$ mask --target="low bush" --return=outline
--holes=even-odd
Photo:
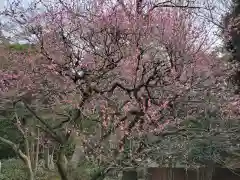
[[[23,162],[19,159],[8,159],[6,160],[1,160],[2,165],[2,169],[0,175],[0,180],[28,180],[28,176],[26,167]],[[68,172],[72,175],[72,179],[77,180],[90,180],[93,174],[95,174],[99,169],[99,167],[87,161],[80,165],[76,170],[72,171],[74,172]],[[46,170],[44,167],[40,166],[36,172],[35,176],[37,180],[60,180],[60,178],[57,172],[55,171]]]
[[[26,167],[20,159],[10,159],[6,160],[1,160],[2,165],[2,169],[0,175],[0,180],[28,180],[28,176]],[[42,167],[39,167],[36,173],[36,180],[60,180],[60,179],[56,172],[50,171],[47,170]]]
[[[21,160],[15,159],[9,159],[7,160],[3,160],[1,161],[2,165],[2,167],[0,175],[0,180],[27,180],[27,173],[26,168],[22,162]]]

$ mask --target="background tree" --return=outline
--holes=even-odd
[[[239,18],[240,2],[236,0],[233,0],[231,9],[226,14],[224,20],[225,25],[225,29],[223,31],[225,36],[223,37],[225,38],[224,40],[226,48],[230,53],[232,56],[232,58],[230,58],[235,66],[233,66],[234,70],[234,72],[232,76],[232,79],[236,86],[236,93],[239,93],[240,82],[239,77],[240,77],[239,64],[239,46],[240,48],[239,39]]]

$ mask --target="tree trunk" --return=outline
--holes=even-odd
[[[76,144],[75,147],[74,152],[70,161],[70,164],[71,168],[76,169],[80,160],[82,154],[84,154],[82,143],[82,139],[79,137],[75,137],[75,140],[74,140]]]
[[[123,175],[122,180],[137,180],[138,179],[137,176],[137,171],[135,170],[126,170],[128,171],[123,171]]]
[[[49,168],[50,170],[54,170],[55,166],[54,159],[54,157],[52,153],[49,157]]]
[[[64,151],[65,150],[61,147],[58,153],[57,161],[56,165],[57,164],[58,171],[61,177],[61,180],[70,180],[68,177],[68,173],[67,169],[65,156]]]
[[[44,148],[44,156],[45,168],[50,169],[50,161],[49,148],[47,147],[48,148]]]
[[[37,139],[36,146],[35,159],[35,172],[38,168],[38,163],[39,149],[40,144],[39,141],[39,135],[40,131],[39,133],[39,128],[37,128]]]
[[[23,161],[27,167],[28,175],[28,179],[30,180],[34,180],[35,178],[32,166],[32,163],[30,157],[25,155],[20,149],[16,150],[18,149],[14,150],[19,153],[17,153],[19,156]]]
[[[32,138],[30,141],[30,159],[33,169],[35,169],[35,155],[34,157],[35,147],[34,149],[35,145],[34,141]]]
[[[26,165],[27,165],[28,173],[28,179],[30,180],[34,180],[35,179],[34,174],[32,167],[32,164],[30,159],[28,157],[25,161]]]
[[[25,164],[27,168],[28,174],[28,179],[30,180],[34,180],[35,178],[32,166],[32,163],[30,157],[26,156],[20,149],[17,150],[16,148],[15,150],[19,156],[20,158]]]
[[[29,149],[30,151],[29,140],[25,137],[24,137],[24,141],[25,153],[27,157],[30,157],[30,152]]]

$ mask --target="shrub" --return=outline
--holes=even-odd
[[[2,163],[2,170],[0,174],[0,180],[27,180],[27,172],[25,166],[21,161],[22,160],[16,159],[10,159],[1,161]]]
[[[27,171],[26,167],[23,162],[19,159],[8,159],[6,160],[1,160],[2,164],[2,171],[0,174],[0,180],[28,180]],[[91,179],[91,176],[99,170],[99,167],[90,162],[86,162],[80,165],[75,171],[71,173],[73,176],[72,178],[75,180],[87,180]],[[45,168],[40,166],[37,171],[35,175],[36,176],[36,180],[60,180],[60,178],[57,172],[55,171],[46,170]]]
[[[27,171],[26,167],[20,159],[9,159],[7,160],[2,160],[2,170],[0,174],[0,180],[28,180]],[[41,167],[40,166],[36,173],[36,180],[60,180],[60,179],[56,172],[50,171],[48,171]]]

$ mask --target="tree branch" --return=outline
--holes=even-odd
[[[19,146],[13,142],[9,140],[2,137],[0,137],[0,141],[1,141],[6,144],[7,144],[12,147],[12,148],[19,157],[26,163],[28,159],[28,157],[23,153],[21,149],[19,149]]]
[[[184,128],[180,128],[174,131],[169,131],[157,133],[155,133],[153,134],[157,136],[164,137],[178,134],[181,132],[183,132],[187,130]],[[154,142],[153,143],[153,144],[157,144],[161,142],[163,140],[161,139],[159,140],[158,140]]]
[[[45,120],[39,117],[30,107],[24,100],[18,100],[22,102],[23,102],[24,105],[29,112],[38,120],[46,127],[46,132],[48,132],[53,138],[59,142],[63,143],[62,142],[62,140],[51,126],[45,122]],[[17,103],[16,101],[15,104]]]
[[[17,145],[11,141],[6,139],[2,137],[0,137],[0,141],[1,141],[6,144],[10,145],[13,149],[16,149],[17,147]]]

